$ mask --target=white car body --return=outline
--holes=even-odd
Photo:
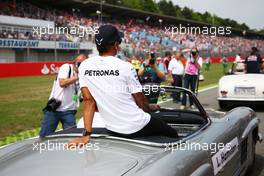
[[[253,103],[259,102],[263,102],[264,104],[264,74],[240,74],[238,75],[231,75],[223,76],[219,81],[218,100],[221,108],[225,108],[226,107],[228,102],[236,103],[240,102],[252,104]]]

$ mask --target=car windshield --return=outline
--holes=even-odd
[[[145,95],[148,99],[151,104],[158,104],[161,108],[162,109],[168,109],[180,111],[187,111],[194,112],[199,114],[205,118],[207,118],[207,115],[205,111],[202,106],[197,99],[195,94],[192,92],[186,89],[178,87],[164,86],[146,85],[144,86],[143,87],[143,91]]]

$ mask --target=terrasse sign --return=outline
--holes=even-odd
[[[0,38],[0,48],[23,48],[42,49],[68,49],[72,50],[85,49],[92,49],[92,45],[93,45],[91,42],[83,43],[70,42],[58,41],[48,41],[34,40],[30,40],[12,39],[4,39]]]

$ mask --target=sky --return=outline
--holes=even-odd
[[[233,19],[239,22],[240,23],[246,23],[250,28],[257,29],[264,28],[264,0],[172,0],[173,3],[179,5],[180,7],[184,7],[186,6],[194,10],[195,11],[203,13],[203,12],[207,11],[220,17]]]

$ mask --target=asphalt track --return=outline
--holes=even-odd
[[[204,107],[204,108],[209,110],[212,111],[221,111],[225,112],[229,110],[225,110],[225,111],[219,109],[218,103],[217,100],[217,88],[213,88],[201,92],[198,94],[198,98]],[[256,152],[256,158],[255,167],[253,173],[252,172],[251,176],[264,176],[264,141],[261,143],[257,143]],[[258,116],[261,120],[261,122],[259,126],[259,130],[264,136],[264,106],[260,107],[255,107],[254,109],[257,113]]]

